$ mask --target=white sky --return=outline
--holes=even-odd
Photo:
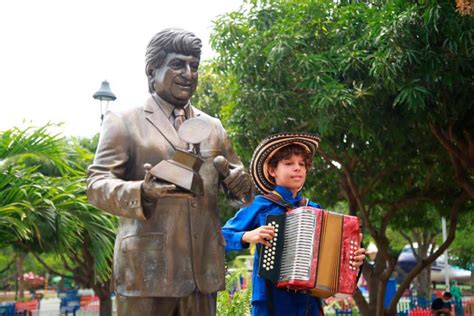
[[[193,32],[204,41],[202,60],[210,58],[213,54],[208,41],[214,19],[219,15],[239,8],[243,0],[136,0],[132,1],[116,0],[12,0],[0,2],[0,131],[16,126],[22,126],[23,120],[38,126],[47,122],[64,122],[62,130],[66,135],[91,136],[100,130],[100,118],[99,101],[92,98],[103,80],[107,80],[118,99],[110,104],[111,109],[121,109],[141,105],[148,96],[144,57],[146,46],[155,33],[166,27],[180,27]]]

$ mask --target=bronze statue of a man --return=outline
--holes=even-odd
[[[118,316],[167,315],[215,315],[216,292],[224,289],[224,242],[220,231],[221,227],[217,211],[217,196],[219,185],[223,184],[230,195],[239,199],[249,191],[251,186],[249,175],[243,171],[242,164],[234,152],[220,121],[191,106],[190,99],[196,89],[202,42],[193,33],[178,29],[166,29],[156,34],[149,43],[146,53],[146,70],[151,95],[143,106],[118,113],[110,112],[106,114],[95,159],[88,172],[88,195],[90,202],[97,207],[120,217],[114,252],[113,279],[117,295]],[[157,181],[155,177],[150,177],[148,164],[153,166],[163,160],[171,159],[177,149],[188,150],[188,145],[178,136],[177,127],[183,120],[199,116],[205,119],[212,127],[210,136],[200,143],[200,155],[203,162],[199,173],[203,179],[204,194],[199,196],[177,189],[174,185]],[[220,154],[229,161],[231,168],[226,178],[219,175],[213,164],[213,159]]]

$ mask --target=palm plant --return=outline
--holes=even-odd
[[[35,171],[43,164],[51,164],[60,172],[71,172],[72,168],[67,165],[65,157],[67,157],[63,138],[57,134],[52,134],[48,131],[54,124],[48,124],[39,128],[30,127],[25,129],[13,128],[0,133],[0,248],[10,245],[20,240],[28,240],[40,236],[37,222],[35,218],[40,217],[45,219],[44,223],[50,222],[54,216],[50,208],[52,201],[44,198],[42,183],[38,178],[39,174]],[[25,166],[24,160],[35,158],[39,163],[33,166]],[[20,277],[20,296],[22,296],[22,283]],[[20,263],[24,255],[18,256]],[[21,267],[19,267],[16,274],[21,273]]]
[[[31,253],[51,272],[61,275],[61,273],[50,268],[41,258],[42,253],[54,253],[62,259],[65,270],[72,271],[78,284],[94,289],[104,303],[101,308],[111,307],[109,286],[116,222],[114,217],[99,211],[87,203],[85,192],[84,171],[92,156],[91,151],[92,144],[88,147],[76,140],[74,144],[69,143],[59,134],[51,134],[52,123],[39,128],[11,129],[0,133],[0,249],[12,245],[18,256],[20,262],[25,253]]]
[[[61,173],[74,171],[66,162],[67,153],[64,139],[59,134],[51,135],[48,130],[54,124],[48,124],[39,128],[30,127],[25,129],[13,128],[0,133],[0,243],[6,243],[16,238],[28,238],[33,229],[25,223],[27,210],[39,209],[42,204],[51,204],[49,200],[45,200],[37,191],[40,187],[41,183],[30,177],[40,165],[26,168],[22,163],[25,159],[36,158],[40,162],[52,163]]]

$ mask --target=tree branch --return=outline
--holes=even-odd
[[[447,238],[441,246],[434,253],[424,260],[422,260],[416,265],[414,269],[409,272],[406,279],[401,283],[394,296],[388,308],[389,313],[394,314],[396,310],[397,303],[406,289],[407,289],[414,278],[424,269],[433,262],[447,249],[454,239],[456,230],[458,217],[458,213],[461,208],[464,204],[468,197],[467,193],[463,191],[456,199],[453,204],[451,208],[450,215],[450,225],[448,233]]]
[[[417,256],[417,252],[415,250],[413,246],[414,242],[413,241],[409,235],[400,230],[399,232],[402,236],[403,237],[407,240],[414,255]]]
[[[456,139],[452,132],[452,126],[450,126],[449,138],[440,128],[430,123],[430,128],[432,133],[441,145],[445,148],[447,152],[451,154],[462,163],[463,167],[468,170],[472,173],[474,172],[474,162],[470,161],[469,156],[469,151],[465,148],[463,149],[468,153],[464,153],[459,147],[466,147],[460,141]],[[468,141],[470,144],[470,139],[471,137],[469,133],[465,131],[464,135],[468,135]],[[457,147],[454,142],[458,143]]]
[[[9,262],[5,268],[0,271],[0,275],[1,274],[5,272],[10,269],[13,264],[15,263],[15,259],[13,259],[13,260]]]
[[[57,271],[52,268],[42,260],[40,256],[35,252],[30,249],[30,253],[34,254],[33,255],[38,261],[43,266],[51,273],[62,277],[65,278],[70,277]]]
[[[61,259],[65,268],[70,271],[74,271],[74,268],[70,267],[66,259],[63,254],[60,254]]]
[[[373,177],[371,177],[370,181],[368,181],[367,185],[366,185],[364,190],[362,190],[361,195],[361,196],[365,196],[368,192],[372,191],[374,187],[380,179],[381,179],[391,174],[396,171],[396,168],[392,168],[388,169],[382,170]]]

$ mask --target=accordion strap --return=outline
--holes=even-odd
[[[264,195],[263,196],[263,197],[285,208],[287,211],[295,208],[295,206],[286,200],[276,191],[273,191]],[[305,206],[307,202],[305,198],[302,198],[299,202],[299,206]]]
[[[265,280],[267,292],[267,304],[268,308],[269,316],[275,316],[275,308],[273,302],[273,294],[272,285],[270,281],[269,280]]]

